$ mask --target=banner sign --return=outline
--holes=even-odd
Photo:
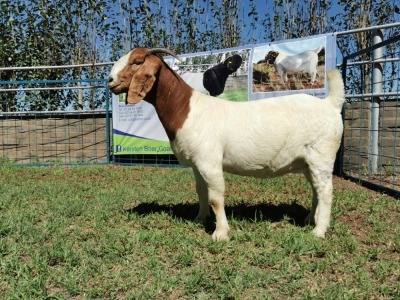
[[[121,97],[113,95],[113,135],[114,155],[128,154],[172,154],[169,141],[164,129],[161,124],[154,108],[152,105],[144,101],[142,101],[135,105],[125,105],[125,95],[120,95]]]
[[[326,97],[328,90],[326,78],[326,73],[336,67],[336,37],[332,34],[328,34],[298,39],[247,46],[215,51],[180,55],[181,61],[168,57],[163,58],[191,87],[203,93],[213,95],[225,100],[236,101],[251,101],[265,99],[271,97],[301,93],[305,93],[322,98]],[[114,155],[137,154],[172,154],[168,138],[153,106],[145,101],[141,101],[135,105],[125,105],[125,95],[113,96],[112,104],[113,114],[113,135]]]

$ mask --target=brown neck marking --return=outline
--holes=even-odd
[[[176,140],[175,139],[177,131],[182,127],[188,116],[190,109],[190,99],[193,93],[193,89],[186,84],[165,62],[162,62],[163,66],[160,69],[158,79],[154,84],[153,88],[147,95],[144,100],[146,100],[154,106],[166,132],[170,141]]]

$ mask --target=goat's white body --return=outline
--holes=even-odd
[[[314,83],[317,74],[318,54],[322,49],[321,47],[316,50],[312,50],[306,51],[297,55],[290,56],[285,54],[281,53],[277,56],[274,64],[277,71],[281,78],[281,83],[287,81],[287,71],[296,72],[305,72],[311,75],[311,83]]]
[[[342,132],[342,124],[340,111],[322,100],[308,95],[298,95],[281,97],[244,103],[231,102],[204,96],[194,92],[190,104],[191,109],[189,116],[184,125],[177,133],[176,140],[172,142],[172,147],[180,162],[191,166],[196,165],[204,159],[210,164],[227,172],[241,175],[261,177],[271,177],[278,176],[291,172],[303,172],[311,155],[315,152],[324,152],[328,149],[333,148],[332,156],[337,152],[335,147],[339,140]],[[315,116],[324,115],[324,120]]]

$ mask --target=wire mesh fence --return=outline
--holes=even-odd
[[[343,115],[345,128],[342,146],[341,174],[348,177],[359,180],[368,185],[400,195],[400,160],[399,156],[400,148],[400,108],[399,104],[400,86],[400,34],[382,42],[381,34],[377,33],[375,45],[352,54],[344,58],[342,66],[347,95],[347,102],[344,108]]]
[[[103,79],[85,80],[11,81],[0,82],[0,163],[11,163],[29,165],[104,163],[110,163],[110,129],[109,92]],[[104,103],[97,109],[92,109],[96,103]]]

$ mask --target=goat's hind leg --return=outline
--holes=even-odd
[[[316,226],[313,230],[314,235],[321,238],[325,237],[326,232],[329,227],[332,202],[332,194],[333,190],[332,181],[332,175],[331,171],[316,168],[316,169],[310,168],[310,177],[313,188],[313,192],[315,190],[313,197],[313,203],[311,212],[309,216],[310,221],[312,221],[312,217],[314,216]]]

